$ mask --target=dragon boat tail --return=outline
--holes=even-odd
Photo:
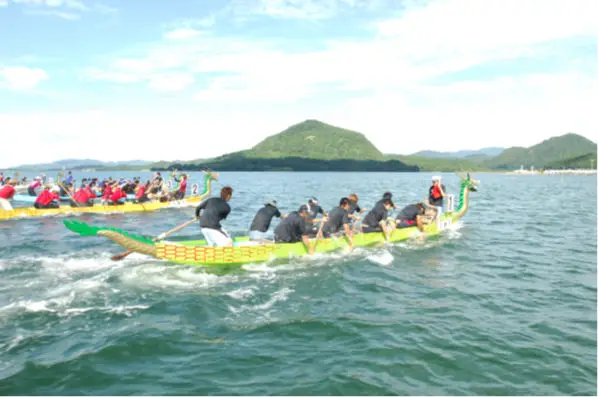
[[[214,172],[204,172],[203,190],[199,194],[198,190],[199,186],[193,187],[192,195],[185,197],[184,199],[164,202],[154,201],[140,203],[126,202],[121,205],[106,205],[96,204],[92,206],[88,206],[74,207],[69,205],[65,205],[55,209],[37,209],[33,207],[20,207],[9,210],[0,209],[0,221],[22,218],[64,215],[69,215],[81,213],[124,213],[153,211],[166,208],[181,208],[199,204],[200,202],[211,194],[211,185],[213,181],[218,179],[219,174]]]
[[[303,243],[263,244],[251,241],[246,236],[233,238],[233,247],[209,247],[204,240],[174,241],[166,241],[156,242],[154,238],[133,234],[119,229],[91,226],[83,222],[64,220],[65,227],[82,236],[102,236],[108,238],[127,250],[175,263],[203,265],[239,265],[309,255]],[[430,236],[439,234],[466,214],[469,206],[469,192],[477,190],[476,185],[480,182],[470,178],[469,174],[461,182],[458,207],[454,210],[454,201],[452,196],[448,196],[447,211],[441,215],[427,220],[424,227],[425,235]],[[325,238],[318,240],[315,250],[318,254],[346,250],[349,245],[346,236],[337,238]],[[363,233],[354,235],[354,247],[378,246],[386,242],[383,233]],[[406,240],[419,233],[416,226],[408,228],[396,229],[390,235],[389,242],[397,242]]]

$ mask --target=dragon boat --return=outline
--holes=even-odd
[[[234,238],[232,247],[209,247],[204,240],[172,241],[165,240],[157,243],[156,238],[137,235],[118,229],[91,226],[83,222],[65,220],[64,224],[70,230],[83,236],[104,236],[130,251],[175,263],[201,265],[241,265],[309,255],[303,243],[263,244],[251,241],[246,236]],[[441,215],[426,219],[424,229],[425,235],[430,236],[439,234],[466,214],[469,206],[469,192],[477,190],[476,185],[480,182],[470,178],[468,173],[467,178],[462,178],[460,185],[459,202],[458,207],[454,210],[454,196],[447,197],[447,211]],[[323,238],[316,241],[315,253],[328,253],[347,249],[349,245],[346,236],[337,238]],[[354,239],[354,247],[378,246],[386,242],[383,233],[355,234]],[[395,229],[391,234],[388,242],[397,242],[406,240],[419,233],[418,228],[414,226],[409,228]]]
[[[11,210],[4,210],[0,209],[0,221],[22,218],[38,217],[87,213],[123,213],[153,211],[168,208],[181,208],[199,204],[205,198],[211,194],[211,187],[212,181],[218,179],[219,173],[204,171],[203,191],[199,193],[199,186],[192,186],[192,195],[188,196],[181,200],[176,200],[164,202],[156,201],[152,201],[141,203],[134,203],[128,201],[121,205],[105,205],[97,204],[90,206],[73,207],[69,205],[65,205],[54,209],[37,209],[33,207],[18,207]]]

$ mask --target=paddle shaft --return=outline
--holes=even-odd
[[[161,234],[157,237],[152,240],[155,242],[161,240],[165,238],[171,234],[176,232],[182,229],[199,220],[199,217],[194,217],[193,219],[186,222],[166,232]],[[134,251],[127,251],[125,252],[120,254],[114,255],[111,259],[115,261],[121,260],[122,259],[131,254]]]
[[[73,203],[75,203],[77,207],[81,206],[75,200],[68,190],[68,189],[63,186],[60,181],[60,176],[62,176],[63,175],[59,173],[58,176],[59,176],[57,179],[57,184],[61,189],[65,191]]]
[[[313,243],[313,247],[314,253],[318,241],[322,235],[322,229],[325,223],[322,219],[320,226],[316,235],[316,237]]]

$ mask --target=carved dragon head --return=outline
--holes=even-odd
[[[462,173],[457,173],[461,180],[461,184],[465,187],[467,187],[469,191],[476,192],[477,190],[477,185],[479,185],[480,181],[475,179],[471,178],[470,173],[468,172],[465,177]]]
[[[204,170],[203,169],[202,174],[203,172],[210,181],[215,180],[217,181],[219,177],[219,173],[215,172],[214,172],[211,170]]]

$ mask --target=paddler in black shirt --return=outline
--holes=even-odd
[[[396,206],[392,200],[392,193],[390,192],[385,192],[383,195],[382,199],[377,202],[376,205],[381,204],[387,199],[391,200],[391,207],[394,209],[398,208]]]
[[[423,233],[424,231],[421,216],[425,214],[425,206],[421,203],[417,203],[408,205],[402,209],[399,213],[396,218],[396,224],[397,228],[406,228],[416,226]]]
[[[362,227],[363,233],[368,233],[383,232],[386,240],[388,240],[393,229],[388,227],[386,222],[388,217],[388,211],[395,205],[390,198],[385,198],[377,203],[371,211],[367,214],[362,223]]]
[[[231,238],[228,234],[222,227],[219,221],[226,219],[231,210],[231,208],[227,202],[231,199],[233,190],[232,188],[227,186],[222,188],[220,193],[220,197],[212,197],[202,202],[196,209],[196,217],[200,217],[200,224],[201,230],[209,246],[232,246],[233,242]]]
[[[309,238],[311,230],[311,225],[308,221],[309,215],[308,207],[306,205],[302,205],[298,211],[291,212],[286,218],[281,221],[274,231],[275,239],[275,243],[294,243],[302,241],[311,256],[314,254],[314,247],[310,243]]]
[[[272,220],[275,216],[283,219],[288,216],[281,214],[277,207],[277,202],[274,200],[270,200],[264,204],[264,205],[256,214],[251,224],[249,237],[251,241],[271,242],[266,237],[266,233],[270,226]]]
[[[327,238],[333,235],[338,235],[343,228],[345,234],[348,238],[351,249],[353,245],[353,234],[350,225],[349,211],[350,207],[350,201],[347,197],[340,199],[339,206],[330,211],[328,215],[328,220],[322,228],[323,235]]]
[[[324,218],[320,219],[316,219],[319,213],[324,217],[326,217],[326,213],[323,208],[319,204],[318,199],[312,196],[308,201],[307,205],[308,213],[308,221],[310,225],[311,231],[311,235],[314,236],[318,233],[318,227],[314,223],[322,222]]]
[[[396,219],[396,227],[400,229],[405,228],[416,226],[422,234],[420,236],[420,240],[424,240],[424,230],[423,226],[422,217],[425,213],[425,208],[424,204],[420,202],[421,203],[412,204],[408,205],[401,210]]]

